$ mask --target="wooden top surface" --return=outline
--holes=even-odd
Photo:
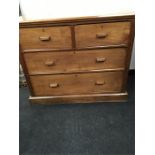
[[[61,26],[76,24],[80,24],[87,23],[87,24],[95,22],[98,23],[96,22],[101,22],[105,21],[103,22],[116,21],[123,21],[128,20],[136,18],[135,17],[134,13],[127,14],[123,15],[124,14],[117,16],[119,15],[107,16],[87,16],[71,18],[66,18],[50,19],[34,20],[24,20],[22,19],[24,18],[20,17],[19,27],[21,28],[28,27],[33,27],[48,26],[52,26],[56,25],[54,26],[63,25]]]
[[[74,17],[59,18],[40,19],[32,20],[27,20],[23,18],[25,17],[21,16],[19,18],[19,22],[22,23],[30,23],[34,22],[32,23],[39,22],[47,22],[52,21],[50,22],[55,21],[60,21],[75,20],[91,19],[95,18],[94,19],[98,18],[102,18],[115,17],[129,16],[133,16],[135,15],[134,12],[119,12],[121,13],[111,14],[96,16],[88,16]]]

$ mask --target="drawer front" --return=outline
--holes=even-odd
[[[71,49],[72,47],[71,35],[71,31],[70,27],[64,26],[66,27],[56,27],[38,28],[24,28],[20,29],[20,43],[22,47],[23,51],[25,49]]]
[[[75,31],[76,43],[77,48],[82,48],[99,46],[114,45],[124,44],[128,44],[130,31],[130,22],[115,22],[113,23],[106,23],[98,24],[80,25],[75,27]]]
[[[71,52],[45,52],[29,53],[25,53],[24,56],[28,70],[29,74],[33,75],[36,74],[44,74],[61,73],[70,72],[94,70],[105,69],[124,68],[125,66],[125,61],[126,53],[125,49],[121,48],[115,48],[117,49],[112,49],[92,50],[81,51]]]
[[[116,92],[120,92],[122,87],[123,76],[123,72],[119,71],[117,72],[106,72],[90,73],[76,74],[56,75],[48,75],[34,76],[30,76],[30,77],[32,84],[33,89],[35,94],[35,96],[42,96],[59,95],[86,94],[103,93]]]

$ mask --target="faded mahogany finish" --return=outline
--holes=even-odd
[[[134,36],[134,15],[129,16],[111,17],[93,17],[69,19],[65,19],[42,21],[38,21],[24,22],[20,23],[20,57],[21,61],[31,93],[30,101],[34,103],[84,103],[108,101],[125,101],[127,97],[126,87],[131,54]]]

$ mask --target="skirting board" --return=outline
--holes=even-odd
[[[57,96],[40,96],[34,97],[30,96],[29,99],[31,103],[46,104],[59,104],[70,103],[68,104],[77,103],[88,103],[105,102],[123,102],[127,101],[128,95],[128,93],[126,92],[122,93],[120,93],[98,94],[79,95],[73,95]]]

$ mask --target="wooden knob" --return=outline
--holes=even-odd
[[[50,89],[51,88],[55,88],[59,87],[59,84],[57,83],[53,83],[49,84]]]
[[[96,80],[95,85],[104,85],[105,83],[105,81],[97,81]]]
[[[48,66],[52,66],[56,63],[53,61],[48,61],[44,63],[46,64],[44,65]]]
[[[96,62],[99,63],[107,61],[106,60],[106,58],[102,57],[98,57],[100,58],[96,58]]]
[[[38,38],[42,41],[48,41],[52,38],[49,36],[41,36]]]
[[[108,34],[106,33],[98,33],[97,35],[96,33],[96,38],[101,39],[102,39],[106,37],[107,37]]]

